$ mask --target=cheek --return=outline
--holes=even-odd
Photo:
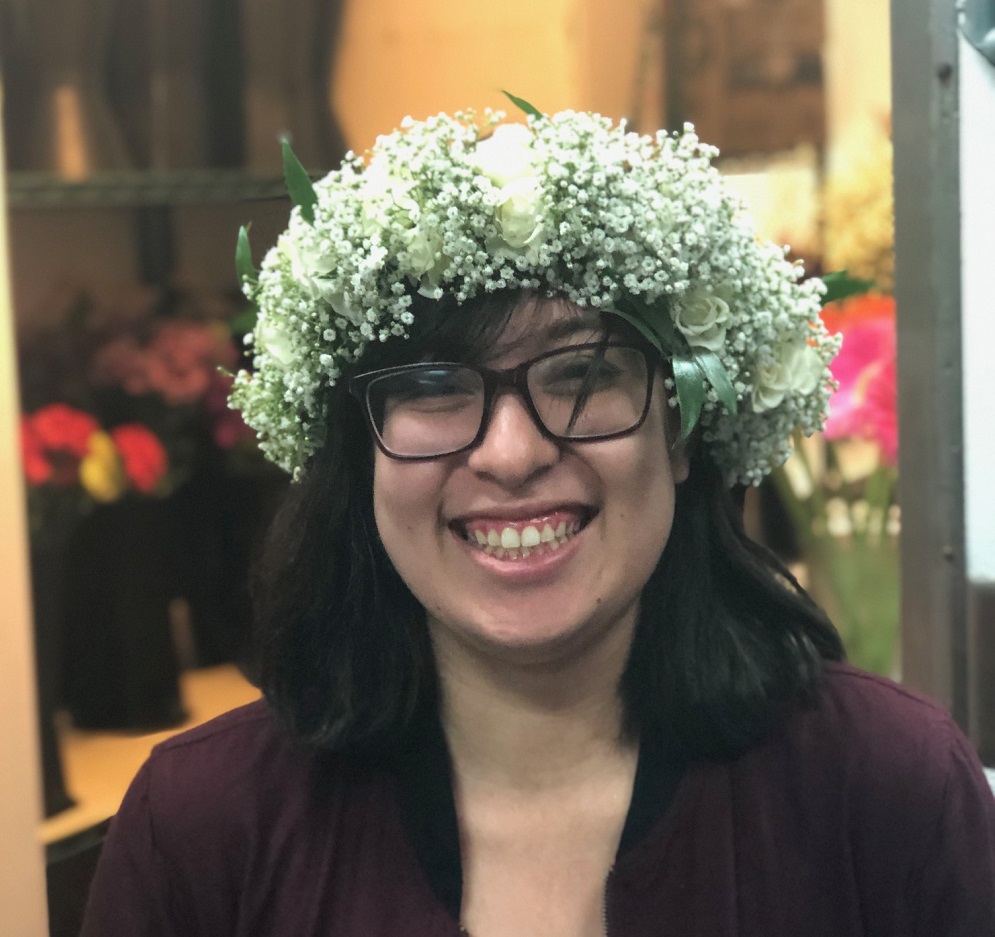
[[[675,498],[675,475],[681,466],[674,465],[664,428],[664,414],[655,406],[648,416],[642,432],[632,440],[634,450],[624,462],[624,468],[611,483],[620,495],[620,508],[630,541],[631,549],[639,555],[650,557],[654,566],[658,555],[666,544],[672,523]]]
[[[377,451],[374,462],[373,497],[375,517],[379,534],[388,553],[399,568],[405,564],[402,559],[406,547],[419,537],[436,530],[439,523],[442,487],[444,480],[444,465],[438,462],[409,463],[392,460]]]

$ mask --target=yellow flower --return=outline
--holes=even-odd
[[[87,440],[88,452],[79,465],[79,478],[84,489],[94,500],[104,503],[115,501],[124,493],[127,483],[122,463],[117,449],[110,435],[102,431],[96,431]]]

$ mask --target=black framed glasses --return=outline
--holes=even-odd
[[[606,341],[563,347],[538,356],[509,369],[497,370],[453,362],[432,362],[404,365],[358,375],[351,380],[349,390],[362,403],[376,442],[385,455],[398,460],[426,460],[454,454],[475,447],[484,436],[497,392],[505,387],[519,393],[541,434],[556,441],[575,442],[603,440],[631,434],[643,424],[649,409],[656,361],[651,351],[629,344]]]

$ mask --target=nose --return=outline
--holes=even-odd
[[[519,489],[554,464],[560,458],[560,447],[556,442],[543,435],[520,395],[512,389],[499,391],[493,402],[485,436],[469,454],[468,464],[475,472],[488,477],[510,490]]]

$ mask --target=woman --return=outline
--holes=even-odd
[[[692,133],[641,139],[588,114],[541,115],[531,109],[527,126],[440,116],[381,139],[367,165],[353,158],[313,189],[290,171],[299,206],[257,279],[240,256],[247,292],[258,304],[254,373],[238,375],[234,397],[268,454],[298,479],[272,532],[257,591],[264,701],[161,744],[134,782],[107,840],[84,935],[625,935],[954,937],[995,933],[995,808],[974,753],[943,711],[891,683],[846,667],[837,634],[788,573],[744,535],[729,484],[756,481],[786,454],[789,431],[819,428],[832,386],[827,367],[836,347],[817,318],[821,288],[755,236]]]

